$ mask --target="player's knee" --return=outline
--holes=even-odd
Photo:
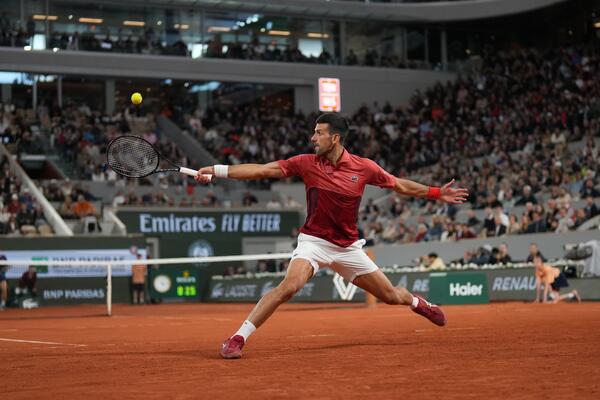
[[[287,282],[283,281],[277,288],[278,295],[281,301],[285,302],[289,300],[299,291],[301,287],[299,284],[292,282]]]

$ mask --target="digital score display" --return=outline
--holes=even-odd
[[[323,112],[341,112],[341,93],[340,80],[336,78],[319,78],[318,90],[319,92],[319,110]]]
[[[194,269],[185,269],[174,267],[163,267],[156,271],[151,271],[151,295],[153,298],[170,299],[197,299],[199,296],[197,271]]]

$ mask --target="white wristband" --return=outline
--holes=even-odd
[[[213,167],[215,176],[218,178],[227,178],[228,176],[228,170],[229,166],[227,165],[214,165]]]

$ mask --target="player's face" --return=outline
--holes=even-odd
[[[313,136],[311,137],[311,141],[314,147],[316,154],[320,156],[327,154],[333,148],[335,144],[334,139],[335,134],[331,134],[329,130],[329,124],[318,123],[315,127]]]

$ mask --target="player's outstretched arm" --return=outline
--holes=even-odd
[[[455,181],[454,179],[441,187],[431,187],[407,179],[397,178],[394,190],[398,193],[409,196],[424,198],[435,200],[439,199],[445,202],[455,204],[461,204],[465,202],[469,194],[467,189],[463,188],[453,188]]]
[[[197,177],[194,179],[201,183],[209,183],[215,178],[226,178],[240,180],[249,180],[271,178],[282,178],[284,175],[277,161],[264,164],[243,164],[226,166],[222,165],[209,166],[199,169]],[[205,175],[211,175],[211,178],[206,177]]]

